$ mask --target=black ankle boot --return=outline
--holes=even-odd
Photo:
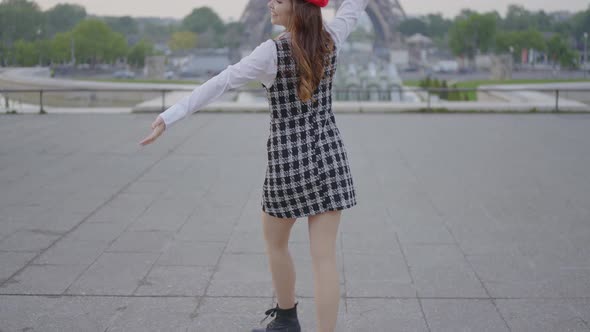
[[[270,316],[276,316],[274,320],[267,324],[266,328],[261,328],[253,329],[252,332],[300,332],[301,330],[297,315],[297,308],[298,302],[296,302],[293,308],[287,309],[283,309],[279,308],[278,303],[276,307],[268,310],[264,313],[267,315],[260,323],[260,324]]]

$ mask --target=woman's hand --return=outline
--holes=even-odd
[[[158,116],[151,126],[153,130],[151,134],[139,143],[144,146],[153,142],[163,133],[166,127],[166,126],[163,120],[160,116]]]

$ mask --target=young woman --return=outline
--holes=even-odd
[[[335,329],[340,298],[339,275],[336,263],[336,242],[341,211],[357,204],[355,191],[346,151],[331,108],[332,79],[335,73],[339,49],[354,27],[369,0],[345,0],[330,23],[324,24],[320,9],[328,4],[328,0],[268,0],[272,23],[286,28],[284,33],[259,45],[252,53],[194,90],[191,94],[160,114],[152,124],[153,132],[140,143],[144,145],[150,144],[175,123],[213,101],[226,91],[243,85],[252,80],[259,80],[266,90],[270,108],[270,134],[267,141],[268,162],[262,190],[262,221],[267,253],[277,302],[277,306],[264,313],[276,318],[265,327],[254,331],[300,332],[295,299],[295,270],[288,246],[290,231],[297,218],[307,217],[314,278],[314,291],[318,331],[331,332]]]

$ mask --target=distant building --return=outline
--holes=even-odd
[[[227,48],[222,48],[218,49],[195,49],[173,53],[169,58],[169,63],[178,76],[185,77],[208,76],[212,76],[218,74],[231,64],[230,59],[230,50]]]
[[[430,38],[419,33],[417,33],[405,39],[406,44],[408,45],[409,61],[409,67],[419,67],[425,65],[427,61],[428,50],[432,47],[433,43]]]

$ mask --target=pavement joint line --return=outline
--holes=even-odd
[[[407,159],[402,152],[398,150],[399,153],[403,162],[409,170],[416,182],[416,188],[424,193],[426,200],[436,213],[437,215],[441,217],[443,226],[449,233],[453,241],[453,245],[457,247],[463,257],[463,259],[469,267],[469,268],[476,278],[492,303],[497,313],[503,322],[508,331],[511,332],[512,330],[506,319],[502,314],[490,292],[471,262],[468,258],[468,254],[464,251],[448,223],[446,221],[446,217],[434,202],[430,194],[423,190],[424,186]],[[387,209],[387,213],[389,214],[389,209]],[[421,302],[420,305],[422,309]]]
[[[141,283],[144,282],[147,277],[152,270],[156,266],[162,266],[162,265],[156,264],[160,257],[162,256],[163,252],[160,253],[148,270],[144,276],[140,281],[137,286],[131,294],[135,294],[139,289],[142,286]],[[198,207],[196,204],[191,211],[187,216],[182,224],[178,228],[175,233],[175,235],[178,235],[183,226],[187,224],[190,219],[198,209]],[[214,185],[212,181],[204,192],[203,192],[201,197],[203,197],[210,192],[212,186]],[[226,243],[225,241],[200,241],[203,242],[209,242]],[[210,279],[212,278],[216,270],[214,266]],[[165,266],[175,266],[173,265],[163,265]],[[187,141],[183,141],[182,144],[183,144]],[[188,164],[186,168],[189,168]],[[182,265],[176,265],[179,266],[184,266]],[[183,172],[187,170],[185,169]],[[210,266],[211,265],[205,265]],[[185,241],[180,241],[183,242]]]
[[[134,183],[146,173],[154,167],[160,162],[166,158],[170,155],[192,137],[188,134],[185,139],[181,141],[173,147],[167,150],[167,152],[160,158],[147,168],[131,181],[128,183],[113,196],[109,200],[109,201],[113,199],[117,196],[124,190]],[[76,281],[107,251],[108,249],[99,254],[84,270],[79,273],[76,277],[70,284],[63,292],[65,294]],[[136,220],[150,207],[151,203],[157,199],[157,196],[155,196],[141,213],[123,230],[119,236],[109,242],[109,246],[117,240],[121,235],[124,232],[131,227]],[[83,222],[90,217],[95,213],[101,209],[107,203],[105,203],[94,211],[88,216],[79,224],[74,227],[76,228]],[[201,122],[201,127],[206,125],[212,120]],[[145,254],[145,251],[141,252]],[[68,233],[72,231],[71,229]]]
[[[156,266],[161,266],[158,264],[156,264],[159,259],[163,255],[164,251],[161,251],[158,256],[145,274],[138,283],[138,284],[132,293],[133,294],[135,294],[146,280],[147,277]],[[187,216],[182,224],[178,228],[174,233],[174,235],[178,235],[180,230],[190,219],[197,209],[198,207],[199,206],[195,205]],[[211,187],[212,187],[213,183],[211,183],[207,189],[202,195],[201,197],[205,196],[205,194],[209,192]],[[187,165],[183,172],[190,166],[188,165]],[[129,225],[130,227],[133,223],[133,222]],[[106,249],[105,252],[107,251]]]
[[[409,277],[410,275],[411,284],[415,286],[415,280],[412,271],[412,269],[409,263],[403,246],[396,231],[395,233],[396,242],[400,250],[403,260],[408,272]],[[425,313],[421,299],[417,290],[415,290],[416,297],[422,316],[423,320],[428,331],[430,332],[431,328]],[[392,222],[393,218],[390,211],[387,207],[386,214]],[[401,159],[405,161],[405,159],[403,155],[399,149],[395,150],[401,155]],[[379,181],[377,185],[382,192],[383,187]],[[410,170],[413,176],[416,177],[414,173]],[[408,164],[406,160],[406,166],[409,168]]]
[[[188,136],[174,147],[170,149],[160,158],[153,163],[121,188],[105,201],[93,210],[85,217],[73,227],[69,230],[65,232],[54,241],[47,247],[40,251],[23,266],[2,281],[0,283],[0,289],[8,282],[28,267],[33,264],[33,262],[50,249],[65,237],[74,231],[90,218],[94,215],[131,185],[144,175],[156,165],[173,153],[176,149],[187,141],[192,135],[186,135]],[[64,291],[65,293],[77,279],[95,262],[98,257],[102,256],[102,252],[90,265],[80,273]],[[205,121],[206,125],[209,122]]]
[[[227,240],[214,266],[210,277],[208,278],[207,283],[203,291],[204,297],[208,291],[212,281],[215,275],[218,271],[221,260],[231,240]],[[246,207],[248,203],[248,200],[245,200],[240,210],[240,214],[236,218],[231,232],[229,236],[230,239],[234,233],[238,222],[244,213]],[[189,316],[191,319],[196,319],[198,316],[198,311],[201,306],[203,302],[203,298],[199,298],[196,306]],[[248,198],[251,194],[254,189],[254,185],[253,184],[248,192]],[[207,189],[204,195],[210,191],[213,185],[212,183]]]
[[[590,160],[579,153],[589,136],[584,126],[590,115],[551,114],[544,117],[475,118],[467,116],[433,116],[399,118],[387,117],[347,118],[346,123],[360,140],[353,144],[360,160],[362,191],[370,205],[353,212],[347,229],[341,229],[340,252],[346,259],[344,298],[349,317],[343,327],[362,330],[358,312],[371,312],[361,317],[377,329],[391,330],[390,322],[400,320],[410,328],[435,331],[439,328],[509,331],[498,317],[500,310],[513,331],[546,329],[550,331],[577,327],[589,332],[587,276],[587,214],[584,196],[590,182],[580,178]],[[242,232],[257,232],[254,188],[257,180],[232,173],[231,179],[222,175],[233,170],[231,164],[218,165],[218,161],[240,162],[240,158],[224,157],[235,150],[263,156],[264,149],[243,140],[244,148],[233,144],[236,135],[218,135],[226,117],[217,117],[195,136],[191,131],[198,123],[170,138],[167,143],[126,158],[102,156],[101,151],[112,149],[117,140],[125,145],[116,151],[136,151],[130,132],[106,125],[108,131],[117,130],[112,140],[94,142],[89,152],[79,152],[61,162],[45,153],[78,150],[79,143],[44,134],[37,140],[26,136],[9,144],[4,158],[15,158],[0,169],[5,177],[24,173],[21,161],[30,166],[53,160],[40,176],[14,183],[7,182],[6,202],[0,209],[0,215],[9,219],[2,234],[13,234],[15,229],[37,227],[60,232],[48,238],[38,233],[19,232],[3,242],[1,254],[9,275],[54,241],[189,134],[193,136],[74,231],[0,288],[0,303],[7,305],[6,320],[19,328],[44,324],[30,320],[46,310],[48,323],[69,325],[68,312],[104,307],[106,316],[123,303],[133,304],[133,310],[116,312],[116,318],[99,325],[144,329],[150,320],[165,327],[169,323],[206,329],[221,323],[208,315],[221,306],[227,309],[239,304],[245,312],[257,313],[256,303],[263,306],[276,297],[265,284],[252,292],[243,292],[260,279],[260,270],[246,280],[232,274],[233,270],[259,264],[265,253],[248,256],[257,246],[241,236]],[[1,126],[10,137],[46,125],[41,117],[28,120],[7,119]],[[155,227],[153,217],[161,219],[153,208],[153,200],[173,199],[182,193],[183,199],[165,206],[181,208],[182,214],[161,213],[175,219]],[[193,209],[195,197],[205,209],[203,216],[224,216],[225,223],[203,234],[198,208],[184,228],[177,232]],[[264,137],[259,117],[244,122],[228,120],[235,134],[242,130],[249,139]],[[84,194],[90,173],[108,176],[120,169],[109,161],[123,164],[121,175]],[[173,259],[183,269],[158,267],[158,253],[170,251],[178,243],[181,256]],[[194,271],[201,275],[194,287],[173,290],[165,285]],[[152,265],[147,282],[156,271],[162,271],[162,287],[142,287],[134,293],[137,283]],[[212,151],[207,138],[220,138],[219,157],[199,156],[178,156],[176,152]],[[167,231],[156,236],[160,246],[147,245],[142,235],[152,227]],[[94,258],[106,249],[138,252],[149,261],[136,262],[135,254],[106,254],[96,262]],[[63,118],[65,124],[90,121],[93,129],[101,129],[104,120]],[[179,178],[171,188],[160,184],[169,177],[161,172],[173,171]],[[244,155],[242,173],[251,171],[258,162]],[[306,290],[300,301],[313,311],[313,294]],[[107,158],[109,168],[88,167],[89,161]],[[183,180],[193,173],[199,180],[197,196],[193,195],[194,185]],[[483,292],[470,269],[475,269],[490,292]],[[355,269],[355,261],[371,263],[370,271]],[[61,201],[80,192],[80,205]],[[119,285],[100,276],[121,273]],[[68,290],[69,294],[61,294],[82,269],[87,269]],[[161,304],[174,304],[173,312],[160,312]],[[87,240],[69,241],[84,229]],[[76,169],[74,178],[60,176],[70,168]],[[393,318],[390,308],[402,308],[404,313]],[[508,128],[502,137],[492,135],[497,128]],[[53,190],[44,190],[62,179],[67,181]],[[109,121],[136,120],[135,116],[114,118]],[[188,318],[201,300],[196,319]],[[195,237],[218,241],[207,245]],[[558,160],[550,151],[561,147]],[[119,233],[130,223],[134,224],[120,237]],[[368,292],[354,291],[356,283]],[[307,246],[309,241],[301,241],[296,249]],[[193,247],[197,249],[203,257],[194,257]],[[139,264],[122,271],[131,261]],[[95,329],[94,321],[81,323]],[[554,174],[554,166],[567,171]],[[30,226],[17,222],[32,219]],[[223,191],[233,190],[229,200]],[[210,260],[221,254],[225,256],[215,262]],[[46,198],[47,193],[65,196]],[[8,131],[10,123],[21,124]],[[302,281],[307,290],[310,279]],[[210,283],[207,296],[202,291]],[[455,318],[440,313],[456,313]],[[116,236],[118,241],[105,248]],[[196,245],[183,245],[182,239]],[[412,173],[403,162],[410,162]],[[217,261],[218,271],[211,275]]]
[[[411,285],[415,285],[415,280],[413,275],[412,270],[409,264],[402,244],[397,233],[398,232],[394,232],[397,245],[399,249],[410,278]],[[424,311],[422,301],[421,301],[417,290],[414,290],[420,311],[423,320],[427,329],[427,331],[431,332],[431,329]],[[371,158],[366,157],[365,159],[372,168],[375,169],[374,164]],[[390,212],[388,207],[386,210],[386,215],[393,223],[393,217]],[[377,186],[380,192],[383,192],[383,187],[381,183],[377,180]],[[406,161],[399,149],[396,149],[396,152],[400,154],[402,159],[402,160]],[[366,146],[362,145],[363,147],[363,151],[366,151]],[[410,168],[409,167],[406,162],[406,167]],[[411,174],[415,177],[414,173]]]

